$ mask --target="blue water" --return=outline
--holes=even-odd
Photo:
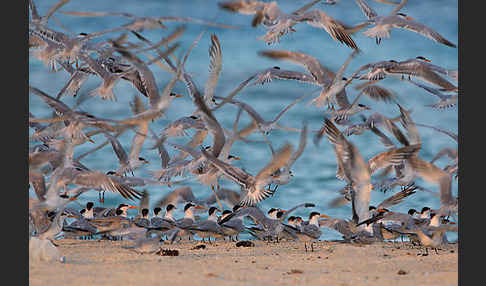
[[[280,43],[269,46],[257,38],[266,33],[263,27],[251,28],[252,16],[230,13],[219,9],[216,1],[195,0],[175,1],[152,1],[106,0],[101,1],[72,1],[60,9],[66,11],[101,11],[126,12],[141,16],[185,16],[242,26],[238,30],[209,27],[199,43],[193,50],[186,65],[186,71],[190,73],[202,91],[208,75],[210,35],[215,32],[222,46],[223,62],[222,72],[215,91],[216,95],[226,96],[240,83],[256,72],[277,65],[284,69],[306,71],[301,67],[288,62],[270,60],[257,55],[258,50],[275,49],[300,51],[316,57],[324,65],[335,72],[353,50],[333,41],[326,32],[302,23],[295,26],[297,32],[283,37]],[[309,137],[306,150],[293,166],[293,182],[279,187],[275,195],[261,203],[262,208],[280,207],[286,209],[303,202],[314,202],[317,206],[315,210],[334,217],[351,218],[351,205],[330,209],[327,204],[339,195],[335,192],[345,185],[335,178],[336,160],[331,144],[324,138],[317,148]],[[363,52],[351,61],[344,76],[349,76],[361,65],[376,61],[393,59],[398,61],[421,56],[431,59],[434,64],[450,69],[458,69],[458,50],[435,42],[415,33],[403,30],[391,30],[391,39],[384,39],[379,46],[360,32],[352,37]],[[423,105],[434,103],[437,99],[422,89],[394,78],[386,78],[381,85],[394,91],[405,109],[413,108],[412,118],[416,122],[432,125],[458,133],[458,109],[436,110]],[[274,80],[270,84],[246,87],[236,98],[251,105],[268,121],[298,96],[314,91],[315,87],[294,82]],[[401,11],[430,27],[452,42],[458,45],[458,2],[453,0],[435,1],[410,0]],[[116,102],[104,101],[97,97],[88,100],[79,108],[100,117],[120,119],[131,115],[129,103],[138,91],[125,81],[120,81],[115,88]],[[53,17],[74,33],[99,31],[127,23],[130,19],[119,17],[77,17],[56,13]],[[57,94],[69,77],[66,72],[49,72],[41,62],[31,56],[29,64],[29,83],[53,96]],[[271,159],[267,145],[236,142],[231,152],[244,159],[235,163],[254,175]],[[319,129],[323,121],[323,110],[306,104],[310,98],[292,108],[280,120],[280,125],[299,128],[307,121],[311,130]],[[366,19],[354,1],[345,0],[332,7],[318,3],[314,7],[349,25],[359,24]],[[173,92],[182,93],[187,96],[173,101],[166,118],[159,119],[150,126],[158,133],[171,121],[192,113],[194,108],[183,84],[178,82]],[[457,148],[457,144],[447,136],[418,126],[423,144],[419,156],[428,161],[443,147]],[[81,161],[89,168],[105,172],[119,167],[110,144]],[[410,208],[421,209],[424,205],[435,209],[441,205],[439,199],[431,194],[419,192],[406,199],[402,204],[392,207],[394,211],[405,212]],[[385,150],[377,137],[368,132],[358,137],[353,136],[348,139],[358,148],[365,159]],[[148,150],[153,141],[146,140],[140,155],[151,162],[148,168],[134,171],[136,176],[149,176],[148,170],[160,170],[160,160],[154,150]],[[205,26],[188,23],[186,31],[179,39],[181,46],[174,54],[180,58]],[[276,149],[288,141],[296,148],[299,141],[299,134],[275,130],[268,136]],[[399,114],[397,107],[362,97],[360,101],[374,109],[363,114],[368,115],[375,110],[393,118]],[[214,113],[222,127],[231,128],[237,109],[229,104]],[[51,111],[36,95],[29,95],[29,109],[37,117],[51,117]],[[168,30],[144,31],[144,35],[155,42],[167,35],[181,24],[167,22]],[[160,91],[172,77],[170,73],[153,64],[152,69]],[[297,9],[309,1],[278,1],[282,11],[289,12]],[[166,187],[147,187],[153,203],[171,190]],[[211,191],[193,181],[188,182],[196,196],[206,197]],[[94,136],[95,144],[87,143],[76,148],[75,156],[104,141],[104,136]],[[380,16],[393,10],[391,6],[367,0]],[[97,87],[101,81],[91,76],[79,92],[83,94]],[[125,199],[108,192],[105,196],[105,206],[115,206]],[[43,15],[56,1],[36,1],[39,13]],[[133,134],[130,130],[118,139],[128,151]],[[376,205],[392,193],[373,192],[371,202]],[[97,201],[98,192],[91,191],[82,195],[80,201],[84,205],[87,200]],[[337,232],[323,228],[323,239],[336,239],[341,237]],[[221,185],[239,191],[237,184],[221,178]],[[438,192],[438,187],[419,179],[417,184]],[[347,90],[350,101],[358,94],[351,85]],[[240,128],[250,123],[249,115],[243,114]],[[294,214],[307,217],[311,209],[300,209]],[[63,101],[71,106],[76,102],[73,98],[63,97]],[[449,163],[445,158],[436,162],[440,168]],[[51,18],[49,27],[63,31]],[[261,134],[252,134],[248,139],[261,140]],[[457,181],[453,181],[453,194],[457,195]],[[212,136],[208,136],[204,144],[212,145]],[[185,142],[189,139],[179,138],[173,142]],[[458,237],[455,233],[448,236],[453,240]],[[114,33],[107,36],[116,37],[120,33]],[[148,99],[141,98],[148,106]]]

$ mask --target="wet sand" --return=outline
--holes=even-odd
[[[254,240],[255,247],[236,247],[235,242],[218,242],[211,244],[206,243],[205,249],[191,249],[202,242],[187,242],[170,245],[161,245],[162,249],[175,249],[179,251],[179,256],[162,256],[158,254],[139,254],[121,247],[134,244],[130,241],[100,241],[63,239],[56,242],[60,251],[66,258],[66,262],[29,262],[29,285],[164,285],[170,283],[170,285],[375,285],[397,286],[402,285],[458,285],[458,244],[445,245],[437,252],[429,250],[429,256],[418,256],[421,250],[413,247],[408,243],[377,243],[370,245],[362,245],[323,241],[314,243],[314,252],[305,252],[304,244],[296,242],[269,243]]]

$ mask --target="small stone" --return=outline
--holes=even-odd
[[[291,269],[289,273],[288,271],[287,274],[302,274],[303,272],[302,270],[296,269]]]
[[[401,269],[400,269],[397,274],[400,275],[404,275],[409,273],[405,271]]]

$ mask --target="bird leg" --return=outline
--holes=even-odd
[[[425,247],[425,253],[419,254],[420,255],[424,256],[428,256],[428,249],[429,248]]]
[[[438,255],[439,254],[437,248],[432,248],[434,249],[436,254]]]
[[[307,249],[306,242],[304,242],[305,250],[306,253],[307,251]]]

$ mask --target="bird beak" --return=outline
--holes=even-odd
[[[457,223],[450,221],[449,224],[451,224],[455,225]]]
[[[367,106],[365,106],[366,111],[367,110],[371,110],[371,107]]]
[[[386,213],[387,211],[383,209],[377,209],[376,212],[379,213]]]
[[[427,62],[431,62],[431,60],[427,59],[424,58],[423,61]]]
[[[330,217],[324,214],[321,214],[320,217],[323,218],[330,218]]]
[[[67,215],[68,218],[77,218],[80,216],[71,215]]]
[[[196,205],[195,208],[196,209],[206,209],[206,207],[200,205]]]
[[[178,98],[185,96],[182,94],[175,94],[174,96]]]
[[[416,20],[412,17],[408,16],[406,16],[406,19],[410,21],[414,21]]]
[[[73,197],[69,198],[69,201],[72,201],[77,200],[77,197]]]
[[[280,210],[284,213],[286,213],[288,211],[286,210]]]
[[[240,160],[240,157],[233,156],[233,159],[236,160]]]
[[[139,206],[135,206],[129,205],[128,208],[131,209],[137,209],[138,207]]]

